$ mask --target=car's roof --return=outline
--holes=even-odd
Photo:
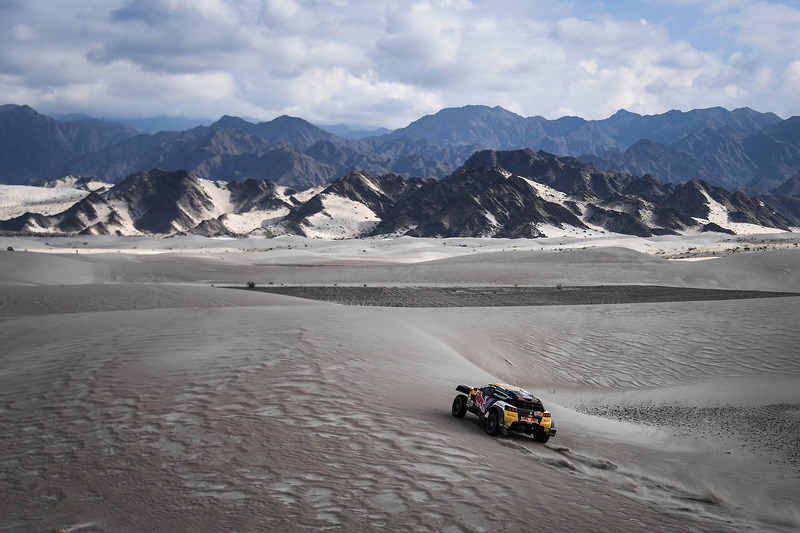
[[[536,397],[532,394],[526,390],[516,386],[503,383],[493,383],[490,385],[509,393],[512,397],[525,398],[536,399]]]

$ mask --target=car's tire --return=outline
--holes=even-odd
[[[454,400],[452,406],[452,413],[454,417],[459,418],[463,418],[467,411],[467,396],[463,395],[457,395]]]
[[[500,431],[500,421],[498,413],[496,410],[491,410],[488,414],[485,419],[485,431],[488,435],[493,436],[497,435]]]
[[[537,427],[533,433],[534,440],[541,443],[545,443],[550,439],[550,435],[545,432],[541,427]]]

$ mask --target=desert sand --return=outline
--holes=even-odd
[[[0,238],[0,429],[0,531],[236,531],[383,530],[453,532],[541,529],[555,531],[795,531],[800,528],[800,296],[709,299],[497,305],[492,296],[498,290],[644,286],[800,293],[800,234],[735,237],[709,235],[645,239],[617,236],[528,240],[414,239],[359,240],[148,238]],[[458,420],[449,413],[457,384],[482,385],[497,380],[530,389],[552,412],[559,433],[545,445],[523,435],[488,437],[473,414]],[[482,294],[477,306],[349,305],[245,289],[249,281],[256,287],[385,288],[445,293],[455,288]]]

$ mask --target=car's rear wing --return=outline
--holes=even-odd
[[[465,394],[470,394],[473,389],[472,388],[462,384],[461,384],[456,387],[456,390]]]

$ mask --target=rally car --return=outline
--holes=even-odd
[[[478,416],[483,422],[486,433],[493,436],[499,433],[506,435],[510,431],[532,435],[536,441],[544,443],[557,433],[550,412],[545,410],[540,400],[524,389],[515,386],[499,383],[494,383],[479,388],[462,385],[457,385],[456,390],[463,394],[456,395],[452,405],[452,415],[462,419],[468,411]]]

